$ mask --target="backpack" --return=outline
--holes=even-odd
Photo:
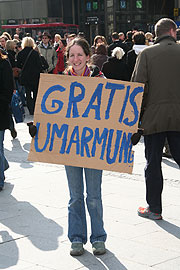
[[[20,123],[24,121],[25,115],[25,113],[23,105],[21,99],[17,90],[16,89],[16,93],[13,93],[13,94],[11,102],[11,106],[12,112],[14,116],[16,123]]]

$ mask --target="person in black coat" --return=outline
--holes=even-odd
[[[126,54],[128,50],[128,48],[126,44],[122,42],[123,41],[119,39],[119,36],[117,32],[113,32],[115,33],[112,33],[111,37],[113,42],[108,46],[108,56],[111,56],[112,52],[114,48],[119,47],[123,49]]]
[[[16,63],[15,56],[16,55],[15,48],[15,44],[13,40],[7,40],[5,48],[6,50],[7,56],[11,65],[13,72],[13,76],[15,81],[15,85],[14,89],[16,88],[17,90],[17,82],[16,84],[19,73],[19,69],[16,67]],[[17,132],[15,128],[15,124],[11,113],[10,128],[9,127],[11,134],[11,135],[13,139],[17,137]]]
[[[21,85],[24,85],[26,92],[26,97],[27,105],[30,115],[34,114],[35,105],[38,89],[40,74],[42,72],[42,68],[41,61],[39,53],[35,50],[33,49],[37,46],[36,45],[34,41],[31,37],[24,37],[22,43],[22,50],[18,53],[17,58],[17,67],[21,68],[22,72],[21,77],[21,82],[20,80]]]
[[[10,111],[9,106],[11,102],[13,92],[14,88],[14,82],[12,69],[10,64],[8,60],[7,59],[7,55],[4,55],[0,49],[0,190],[1,192],[4,186],[4,178],[5,180],[4,172],[9,166],[8,162],[5,157],[4,154],[4,148],[3,144],[4,138],[4,134],[6,129],[9,129],[10,125]]]
[[[6,47],[5,47],[9,61],[10,61],[12,68],[16,67],[15,57],[16,55],[15,48],[15,44],[13,40],[8,40],[6,43]]]
[[[143,49],[147,47],[146,42],[146,40],[144,32],[140,31],[136,32],[135,33],[133,36],[133,40],[134,46],[133,44],[132,50],[128,51],[126,58],[126,63],[128,67],[129,73],[129,77],[128,79],[130,80],[135,66],[136,60],[136,59],[138,55]]]
[[[128,52],[130,50],[131,50],[134,44],[132,40],[133,34],[133,32],[132,31],[128,31],[126,34],[126,38],[124,42],[126,44]]]
[[[111,79],[122,80],[127,81],[128,79],[128,68],[123,57],[125,54],[125,53],[122,48],[118,47],[117,47],[113,50],[112,55],[108,60],[108,61],[103,64],[102,69],[103,74],[104,72],[105,77]]]

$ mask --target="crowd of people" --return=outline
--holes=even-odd
[[[5,177],[4,172],[9,166],[4,154],[3,142],[5,129],[10,129],[12,118],[10,111],[11,96],[14,90],[18,90],[31,115],[33,115],[37,96],[40,73],[59,74],[65,74],[71,76],[78,76],[99,77],[144,83],[145,87],[139,123],[139,127],[143,132],[145,144],[145,154],[147,161],[147,165],[145,169],[147,208],[138,208],[138,216],[153,219],[162,219],[162,206],[161,197],[163,186],[163,179],[161,165],[164,145],[166,139],[175,162],[180,166],[180,122],[179,105],[180,101],[179,82],[180,47],[177,40],[179,30],[171,19],[165,18],[158,21],[155,27],[155,37],[152,33],[135,30],[124,33],[112,33],[112,43],[108,45],[105,37],[100,35],[96,36],[91,48],[83,33],[66,35],[62,38],[58,32],[53,39],[48,32],[39,33],[34,39],[28,33],[24,38],[19,28],[13,38],[5,31],[0,37],[0,81],[0,115],[1,119],[0,130],[0,191],[3,190]],[[90,239],[94,256],[106,253],[105,243],[107,236],[104,226],[101,194],[102,170],[70,166],[65,166],[69,189],[70,197],[68,209],[68,236],[71,243],[70,255],[75,256],[82,255],[84,251],[84,245],[87,241],[86,211],[84,197],[84,180],[86,184],[86,203],[91,222],[91,234]]]

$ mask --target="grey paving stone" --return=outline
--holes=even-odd
[[[155,265],[152,269],[155,270],[180,270],[180,257],[178,257],[171,260],[168,260],[160,264]]]

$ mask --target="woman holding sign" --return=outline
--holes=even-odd
[[[86,184],[86,191],[87,195],[86,200],[87,208],[90,216],[91,224],[91,232],[90,241],[92,245],[93,255],[103,255],[106,251],[105,246],[105,242],[107,237],[106,233],[104,229],[103,220],[103,212],[101,194],[102,170],[93,169],[78,167],[69,166],[65,166],[67,176],[70,195],[70,199],[68,209],[68,237],[72,244],[71,245],[70,255],[75,256],[81,255],[85,252],[83,246],[87,241],[87,228],[85,207],[84,196],[84,179]],[[68,75],[75,76],[103,77],[103,73],[99,72],[98,68],[91,69],[87,64],[90,58],[91,54],[90,47],[87,41],[83,39],[76,38],[70,42],[66,50],[66,54],[68,65],[67,69],[64,73]]]

